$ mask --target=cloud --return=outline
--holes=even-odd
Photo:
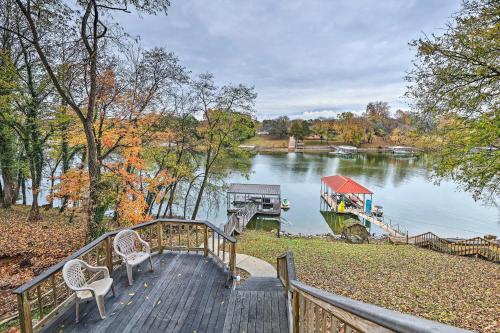
[[[178,54],[183,64],[196,73],[209,71],[214,73],[219,83],[243,83],[255,86],[258,93],[257,110],[259,118],[281,114],[295,115],[322,109],[345,111],[363,110],[367,102],[375,100],[386,100],[394,109],[405,104],[401,97],[405,89],[404,74],[410,68],[413,53],[408,46],[409,41],[426,33],[439,32],[448,20],[451,14],[458,9],[460,2],[455,0],[427,0],[411,1],[389,0],[380,1],[364,0],[351,1],[315,0],[262,0],[242,1],[220,0],[173,0],[169,15],[139,18],[135,15],[120,14],[116,16],[129,33],[141,36],[142,41],[148,46],[164,46]]]

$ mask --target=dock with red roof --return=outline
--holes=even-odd
[[[373,196],[373,192],[364,186],[352,179],[342,175],[329,176],[321,177],[321,197],[333,212],[340,214],[351,214],[373,223],[392,236],[404,236],[407,234],[400,230],[399,225],[393,225],[385,222],[383,218],[372,213]]]

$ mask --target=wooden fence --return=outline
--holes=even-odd
[[[66,259],[51,267],[29,282],[13,291],[17,295],[20,326],[22,333],[30,333],[35,331],[74,299],[74,294],[65,284],[62,275],[62,269],[65,263],[72,259],[79,258],[93,265],[106,266],[110,272],[121,265],[121,259],[114,253],[112,244],[114,236],[121,230],[117,230],[105,234],[80,249]],[[205,256],[210,256],[228,269],[228,279],[235,275],[236,247],[236,239],[227,235],[221,230],[209,222],[205,221],[170,219],[158,219],[132,227],[150,244],[152,253],[161,253],[165,250],[196,252],[203,252]],[[209,247],[209,238],[214,244],[216,237],[219,245],[215,251],[215,246]],[[88,277],[95,280],[96,275]],[[226,255],[229,261],[226,265]]]
[[[420,235],[404,238],[391,237],[391,240],[396,243],[405,243],[410,244],[440,252],[454,255],[465,256],[476,256],[480,258],[494,262],[500,262],[500,246],[498,243],[479,237],[468,239],[448,239],[440,237],[431,232],[428,232]]]
[[[293,255],[290,251],[277,258],[277,274],[285,288],[289,311],[290,325],[290,331],[295,333],[302,332],[334,332],[345,333],[358,332],[362,333],[367,332],[383,333],[388,332],[415,333],[436,333],[469,332],[464,330],[414,316],[404,314],[327,292],[307,285],[298,281],[296,276]]]

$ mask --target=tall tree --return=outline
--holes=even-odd
[[[463,188],[473,192],[475,199],[494,199],[500,192],[500,112],[499,108],[500,82],[500,35],[499,30],[500,2],[495,0],[478,0],[476,1],[464,1],[461,9],[453,18],[443,35],[434,35],[415,40],[411,44],[417,51],[413,70],[407,75],[410,85],[407,95],[413,102],[413,107],[424,118],[440,124],[437,129],[442,141],[439,154],[434,165],[435,175],[439,178],[450,177],[462,184]]]
[[[94,128],[94,123],[96,119],[96,107],[98,92],[98,79],[99,73],[102,69],[101,62],[112,42],[116,42],[121,39],[116,34],[117,29],[111,29],[112,13],[119,11],[124,12],[129,12],[129,6],[139,13],[156,14],[160,12],[166,12],[170,2],[166,0],[161,0],[152,2],[140,0],[130,1],[111,0],[103,1],[92,0],[80,1],[70,5],[62,1],[30,1],[14,0],[24,19],[22,23],[27,27],[28,33],[17,36],[32,45],[36,51],[55,88],[63,100],[75,113],[79,118],[85,134],[87,150],[86,154],[89,179],[89,195],[87,208],[88,222],[88,238],[95,238],[102,230],[100,223],[105,211],[106,207],[100,203],[101,179],[101,166],[99,161],[98,150]],[[59,56],[64,53],[73,55],[71,59],[67,59],[66,67],[68,72],[63,81],[57,72],[59,57],[53,55],[55,51],[59,51]],[[61,34],[65,34],[64,42],[55,45],[54,41],[61,41]]]
[[[287,116],[282,116],[270,121],[270,129],[271,134],[277,135],[281,138],[285,137],[288,133],[289,128],[291,123],[289,117]]]
[[[289,130],[289,134],[293,136],[298,140],[303,140],[306,136],[310,135],[311,131],[308,122],[304,120],[294,120],[291,125],[290,129]]]
[[[203,171],[200,185],[191,219],[195,219],[198,213],[202,198],[208,182],[219,162],[229,155],[241,153],[239,146],[242,141],[255,131],[250,116],[253,112],[254,101],[257,96],[253,87],[247,87],[243,85],[216,87],[212,74],[202,74],[193,84],[197,102],[197,110],[202,118],[198,131],[204,162],[202,167]]]
[[[12,128],[8,126],[4,120],[0,117],[0,168],[2,175],[3,186],[2,191],[2,206],[7,209],[15,199],[15,188],[16,178],[18,171],[18,166],[16,162],[18,154],[18,148],[16,135]],[[15,74],[15,69],[10,58],[10,54],[3,49],[0,49],[0,115],[10,114],[12,111],[12,101],[15,96],[15,91],[17,88],[17,77]],[[1,47],[5,47],[5,42],[3,42]]]
[[[383,138],[390,134],[392,129],[391,127],[390,108],[387,102],[378,101],[374,102],[369,102],[366,108],[366,111],[364,115],[366,119],[371,125],[375,134]]]

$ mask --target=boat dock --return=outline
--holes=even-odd
[[[227,234],[231,235],[242,232],[253,217],[257,214],[262,215],[279,216],[281,213],[281,192],[280,185],[258,184],[249,184],[231,183],[227,192],[227,212],[232,213],[224,226],[224,230]]]
[[[254,204],[258,207],[256,213],[266,215],[272,215],[276,216],[281,214],[281,190],[280,185],[260,184],[251,184],[231,183],[227,192],[227,213],[234,213],[239,211],[248,204]]]
[[[387,223],[383,217],[375,215],[372,211],[372,204],[373,192],[348,177],[337,175],[338,176],[321,177],[321,197],[333,212],[340,214],[351,214],[374,224],[392,236],[405,237],[406,234],[399,225],[392,225],[392,223]]]

